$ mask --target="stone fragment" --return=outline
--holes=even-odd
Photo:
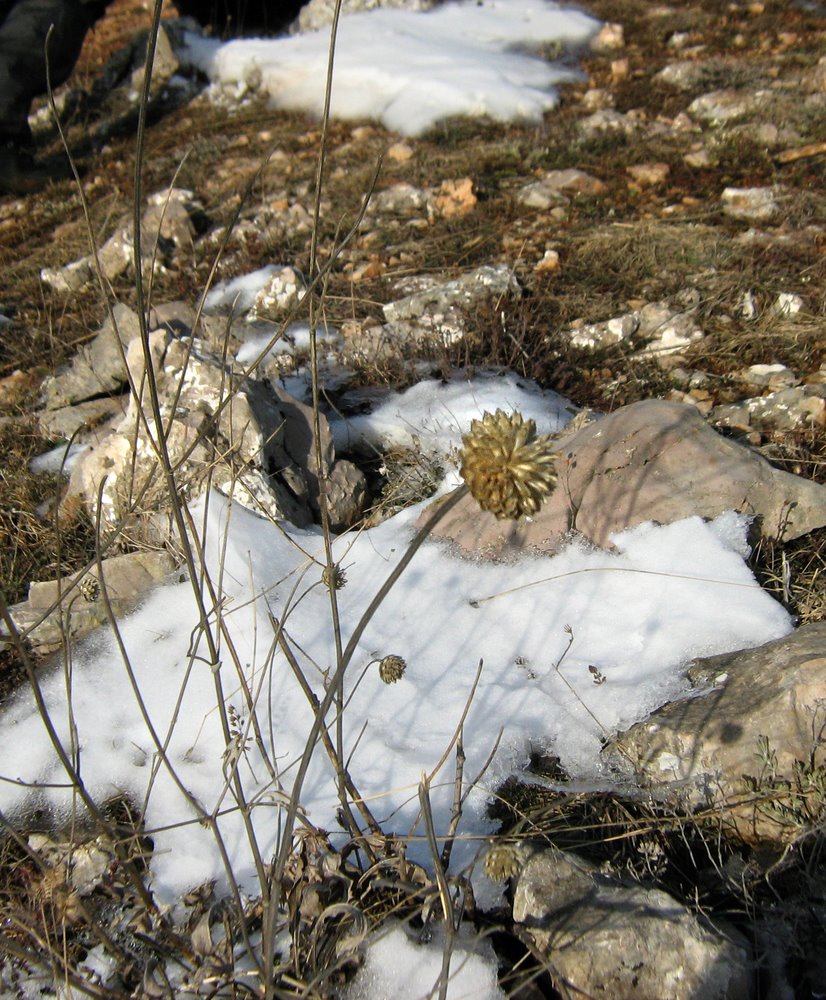
[[[154,98],[166,87],[170,80],[180,68],[180,64],[175,52],[168,32],[162,22],[157,34],[150,86],[150,93]],[[132,73],[131,82],[133,91],[137,94],[142,90],[145,76],[145,67],[141,66]]]
[[[599,54],[611,53],[625,46],[624,30],[622,24],[618,23],[605,23],[591,40],[589,44],[592,51]]]
[[[712,126],[731,123],[737,120],[763,111],[770,102],[772,95],[770,91],[760,90],[750,92],[731,89],[711,91],[698,97],[688,107],[689,115]]]
[[[107,421],[124,413],[128,397],[123,396],[94,399],[55,409],[40,411],[37,416],[40,434],[45,440],[70,439],[80,431],[101,425]]]
[[[743,400],[737,403],[715,406],[710,415],[711,422],[719,426],[742,430],[753,428],[770,428],[777,431],[789,431],[804,428],[818,428],[826,426],[826,388],[822,385],[811,384],[803,386],[794,386],[780,389],[763,396]]]
[[[118,303],[113,308],[112,318],[107,318],[98,334],[87,344],[82,346],[66,371],[46,379],[43,388],[47,408],[54,409],[94,398],[106,394],[119,393],[127,383],[127,372],[124,360],[124,352],[129,342],[139,334],[139,321],[137,315],[124,304]]]
[[[537,851],[525,864],[519,876],[514,893],[513,918],[548,961],[548,969],[567,994],[585,997],[605,996],[617,1000],[746,1000],[751,996],[752,962],[747,942],[733,929],[704,921],[662,890],[623,885],[600,874],[593,865],[574,855],[553,849]]]
[[[566,334],[574,346],[592,349],[601,349],[612,346],[634,336],[639,328],[639,316],[635,311],[603,322],[576,326]]]
[[[276,269],[265,285],[259,290],[247,318],[252,322],[259,320],[279,320],[294,305],[304,297],[305,285],[303,277],[297,269],[285,266]]]
[[[653,82],[662,83],[684,92],[696,89],[706,75],[707,69],[705,64],[692,60],[680,60],[669,64],[653,76]]]
[[[735,219],[754,221],[769,221],[775,218],[779,210],[778,197],[778,190],[774,187],[763,187],[741,188],[727,187],[722,194],[723,213]]]
[[[549,249],[545,251],[543,256],[534,267],[535,274],[552,274],[557,272],[560,267],[560,257],[557,251]]]
[[[591,138],[609,132],[618,132],[629,136],[637,132],[640,127],[639,119],[629,114],[624,114],[612,109],[605,109],[596,112],[580,120],[577,126],[584,138]]]
[[[606,187],[603,182],[581,170],[570,168],[563,170],[548,171],[540,180],[525,185],[517,194],[517,201],[525,206],[545,210],[557,205],[566,204],[570,198],[580,195],[594,197],[604,194]]]
[[[466,215],[474,209],[478,200],[473,191],[473,183],[470,177],[456,180],[445,180],[434,192],[429,201],[429,208],[433,214],[446,218],[460,217]]]
[[[625,169],[630,178],[630,185],[642,188],[660,186],[667,181],[671,168],[665,163],[658,162],[656,163],[646,163],[630,166]]]
[[[27,600],[11,609],[12,620],[20,631],[31,630],[28,637],[44,651],[61,645],[64,633],[71,638],[77,638],[107,623],[109,619],[105,601],[101,599],[102,590],[97,565],[86,574],[76,573],[60,581],[31,582]],[[144,551],[115,556],[103,560],[103,578],[112,609],[117,617],[134,609],[149,589],[175,572],[175,560],[166,551]],[[71,584],[82,577],[79,586],[61,602],[60,598]],[[49,613],[49,609],[57,603],[58,607]]]
[[[737,373],[736,377],[749,385],[761,388],[767,388],[772,391],[789,388],[797,385],[800,381],[789,368],[781,364],[755,364]]]
[[[400,163],[406,162],[412,158],[414,154],[414,148],[405,142],[399,141],[388,147],[386,154],[387,159]]]
[[[581,101],[583,108],[589,111],[595,111],[614,107],[615,102],[613,93],[609,90],[601,88],[591,88],[582,95]]]
[[[346,460],[338,460],[333,467],[328,479],[326,487],[327,506],[331,530],[341,532],[358,524],[364,516],[367,498],[367,484],[365,476],[357,466]]]
[[[436,536],[451,540],[465,553],[494,555],[527,548],[553,554],[573,529],[598,546],[607,546],[611,534],[650,520],[666,524],[693,515],[710,518],[730,509],[756,515],[763,535],[787,540],[826,525],[826,487],[777,469],[755,452],[716,433],[692,406],[649,399],[621,408],[560,439],[555,444],[560,485],[533,519],[506,523],[481,510],[471,496],[464,497],[433,531]]]
[[[675,353],[684,350],[693,343],[703,338],[703,331],[696,325],[693,309],[677,310],[667,302],[648,303],[639,312],[639,324],[637,333],[638,338],[648,341],[640,353],[644,355],[663,355]]]
[[[802,297],[793,293],[780,293],[771,308],[775,315],[786,317],[796,315],[803,309],[805,303]]]
[[[465,308],[491,297],[521,294],[521,288],[513,271],[505,265],[484,265],[456,279],[431,285],[404,298],[384,305],[383,310],[386,320],[393,322],[406,319],[418,319],[428,313],[443,312],[450,308]]]
[[[203,207],[190,190],[170,188],[150,196],[141,224],[141,250],[143,264],[147,277],[152,269],[159,272],[170,264],[175,251],[183,247],[191,247],[198,228],[194,220],[203,218]],[[103,278],[112,281],[132,270],[134,266],[134,231],[131,220],[125,217],[112,235],[98,250],[96,255],[89,255],[58,269],[44,269],[41,273],[42,280],[56,291],[65,294],[79,290],[96,279],[98,265]]]
[[[817,776],[813,771],[810,790],[797,786],[801,776],[795,761],[826,769],[826,750],[822,738],[826,700],[826,621],[802,626],[788,636],[756,648],[695,660],[687,672],[694,690],[690,696],[667,704],[615,739],[652,786],[676,791],[693,806],[726,807],[724,816],[735,821],[738,832],[750,842],[786,842],[799,836],[805,826],[806,794],[812,795]],[[812,810],[823,809],[823,800],[808,799]],[[756,788],[744,775],[759,779]]]
[[[689,152],[684,155],[683,159],[686,164],[694,169],[704,169],[715,166],[717,161],[713,154],[706,148],[701,146]]]
[[[291,29],[292,34],[316,31],[327,27],[331,24],[336,5],[335,0],[310,0],[302,8]],[[341,11],[342,15],[381,8],[398,8],[415,11],[429,10],[434,5],[434,0],[343,0]]]
[[[428,203],[428,196],[427,192],[408,183],[398,183],[379,192],[372,198],[370,205],[374,211],[390,213],[402,215],[418,213],[424,210]]]
[[[541,180],[525,184],[517,194],[517,202],[526,207],[545,211],[555,206],[567,204],[569,200],[561,191]]]

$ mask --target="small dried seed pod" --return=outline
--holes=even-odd
[[[322,582],[329,588],[337,591],[343,589],[347,582],[345,574],[338,563],[332,567],[332,574],[329,567],[325,566],[322,573]]]
[[[553,490],[557,482],[551,436],[537,436],[535,421],[526,420],[518,413],[509,414],[498,409],[494,414],[485,412],[481,420],[473,420],[469,432],[463,436],[460,472],[471,493],[483,509],[492,513],[499,519],[515,519],[535,514]]]
[[[86,574],[78,585],[78,589],[81,596],[87,601],[91,603],[99,599],[101,592],[100,583],[98,579],[90,574]]]
[[[486,853],[483,864],[484,874],[493,881],[502,881],[517,876],[521,868],[521,857],[518,848],[511,844],[495,844]]]
[[[386,684],[391,684],[401,679],[406,669],[406,662],[402,657],[395,655],[389,655],[382,658],[379,662],[379,675],[381,680]]]

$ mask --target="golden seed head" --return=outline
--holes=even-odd
[[[519,850],[513,844],[496,844],[489,849],[484,857],[483,868],[484,874],[493,881],[503,881],[518,875],[521,867],[521,859]]]
[[[460,472],[471,493],[483,509],[492,513],[499,519],[515,519],[535,514],[553,490],[557,481],[550,435],[537,436],[535,422],[531,419],[526,420],[518,413],[507,413],[498,409],[495,414],[485,412],[481,420],[473,420],[469,432],[463,436]]]
[[[402,677],[406,669],[406,662],[402,657],[395,655],[389,655],[382,658],[379,663],[379,675],[381,680],[386,684],[396,683]]]

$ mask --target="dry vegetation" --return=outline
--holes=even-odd
[[[470,175],[480,204],[461,218],[434,220],[424,234],[382,221],[354,243],[332,274],[322,308],[332,324],[378,314],[397,278],[426,273],[454,275],[472,266],[503,259],[514,265],[528,294],[472,315],[473,337],[433,354],[433,370],[479,365],[506,365],[585,406],[603,410],[671,391],[670,371],[619,346],[595,352],[573,348],[559,333],[574,320],[600,321],[627,311],[631,302],[676,296],[690,284],[700,293],[699,321],[707,335],[681,361],[708,374],[708,403],[734,402],[752,393],[735,374],[748,364],[781,362],[807,379],[826,358],[826,155],[781,164],[762,144],[746,136],[722,138],[714,168],[692,170],[684,164],[685,139],[672,133],[644,143],[612,134],[584,141],[575,130],[585,83],[563,89],[561,107],[540,127],[449,120],[415,143],[416,155],[404,164],[385,160],[378,188],[402,181],[423,186]],[[54,370],[99,329],[103,310],[95,287],[64,299],[40,283],[40,268],[63,265],[88,251],[88,235],[76,186],[66,179],[30,195],[0,197],[0,310],[11,319],[0,346],[0,576],[8,603],[21,599],[30,581],[70,572],[94,555],[94,530],[81,512],[68,524],[50,513],[58,483],[28,471],[28,460],[48,447],[27,415],[37,402],[41,375]],[[822,841],[804,837],[793,860],[753,856],[730,835],[719,815],[699,823],[642,800],[541,793],[516,783],[503,787],[494,811],[509,836],[574,848],[641,881],[651,880],[707,912],[726,915],[745,930],[772,907],[780,915],[823,889]],[[101,933],[121,957],[122,995],[165,996],[161,979],[142,979],[147,960],[178,953],[196,978],[232,979],[232,956],[204,948],[195,931],[215,900],[193,898],[186,928],[151,921],[141,907],[140,874],[148,848],[125,803],[113,803],[107,817],[107,839],[98,845],[112,858],[112,875],[98,892],[82,902],[67,889],[64,858],[43,869],[22,841],[2,841],[0,906],[12,922],[7,946],[23,957],[38,947],[53,956],[56,972],[80,961]],[[687,96],[652,87],[651,76],[666,63],[664,39],[674,31],[697,32],[715,64],[697,83],[695,96],[715,87],[756,85],[812,66],[823,52],[824,25],[815,12],[773,0],[755,6],[681,1],[662,19],[643,0],[593,1],[586,7],[626,28],[630,74],[612,83],[606,58],[585,57],[591,87],[612,87],[618,110],[642,109],[651,120],[684,108]],[[158,117],[148,132],[143,190],[153,192],[171,183],[197,191],[213,232],[228,224],[246,189],[252,204],[285,189],[308,203],[317,162],[319,127],[309,120],[252,103],[230,113],[199,99]],[[122,109],[88,103],[68,123],[69,142],[78,152],[95,240],[100,243],[131,208],[134,139],[126,116],[121,129],[103,129]],[[390,913],[421,922],[439,888],[389,842],[370,878],[341,856],[329,902],[352,901],[372,920]],[[761,582],[805,622],[826,616],[826,529],[786,545],[763,543],[752,558]],[[340,222],[356,213],[378,158],[392,139],[377,126],[354,139],[352,124],[332,123],[319,247],[331,246]],[[583,169],[607,183],[605,196],[573,200],[567,218],[554,225],[518,204],[515,191],[543,171],[567,167]],[[748,243],[740,238],[745,227],[720,213],[722,187],[781,184],[789,193],[782,228],[792,236]],[[311,236],[272,228],[230,242],[217,277],[232,277],[274,262],[308,268]],[[139,0],[118,0],[86,46],[71,86],[90,91],[105,62],[149,17]],[[765,431],[755,445],[780,466],[826,484],[826,429],[816,426],[793,432]],[[345,973],[329,961],[344,924],[324,938],[311,923],[298,929],[300,951],[290,974],[303,976],[308,996],[320,996]],[[487,927],[511,971],[505,981],[515,997],[557,996],[546,973],[507,927]],[[198,300],[217,244],[206,238],[154,284],[155,301]],[[409,454],[384,456],[393,471],[389,485],[374,472],[377,505],[405,503],[404,493],[433,475]],[[800,989],[806,988],[806,962],[825,932],[821,915],[796,918]],[[627,165],[660,161],[671,167],[667,185],[637,190],[628,185]],[[401,366],[364,365],[363,381],[405,385],[413,375]],[[826,120],[800,112],[792,123],[805,143],[826,141]],[[7,648],[0,655],[0,693],[7,693],[23,676],[18,656]],[[779,319],[769,308],[780,292],[803,294],[805,313]],[[326,845],[305,844],[294,885],[316,870]],[[345,267],[372,259],[386,263],[382,275],[353,283]],[[559,251],[561,267],[550,276],[532,269],[547,248]],[[753,293],[759,317],[747,322],[736,309],[745,292]],[[111,290],[118,300],[135,306],[134,286],[126,277]],[[262,920],[253,901],[244,917],[244,933],[254,933]],[[225,908],[228,940],[241,933],[237,912]],[[537,759],[537,772],[553,776],[553,761]],[[52,137],[43,154],[59,156],[58,138]],[[796,43],[784,46],[780,33],[795,32]],[[278,995],[300,995],[297,980]]]

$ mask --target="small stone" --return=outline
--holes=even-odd
[[[784,388],[788,388],[798,384],[799,380],[790,369],[781,364],[756,364],[738,373],[737,377],[748,384],[757,387],[767,387],[774,391]]]
[[[630,63],[627,57],[611,61],[611,70],[612,82],[617,83],[622,82],[628,78],[630,74]]]
[[[421,212],[427,204],[428,199],[427,192],[408,183],[398,183],[377,193],[371,201],[371,208],[376,211],[398,214]]]
[[[376,134],[376,130],[373,126],[367,125],[363,125],[352,128],[351,135],[352,139],[357,142],[363,142],[373,138]]]
[[[513,919],[547,959],[572,996],[611,997],[615,1000],[694,1000],[699,997],[744,1000],[749,997],[752,972],[749,944],[732,928],[704,921],[662,890],[623,885],[600,874],[590,863],[572,853],[549,849],[535,852],[523,865],[514,894]]]
[[[589,111],[595,111],[613,107],[615,102],[613,95],[610,91],[602,88],[591,88],[582,95],[581,101],[583,108]]]
[[[703,64],[689,60],[682,60],[667,65],[652,77],[655,83],[661,82],[678,90],[685,92],[694,89],[703,77],[704,69]]]
[[[789,293],[780,293],[772,306],[772,312],[778,316],[785,317],[797,315],[801,310],[805,304],[803,298],[797,294]]]
[[[584,137],[593,137],[608,132],[620,132],[627,135],[637,132],[640,126],[639,120],[630,114],[624,114],[612,109],[605,109],[594,113],[581,120],[577,127]]]
[[[283,267],[277,269],[264,286],[258,292],[248,318],[252,321],[259,319],[278,319],[303,297],[305,292],[305,286],[302,274],[292,267]]]
[[[535,265],[534,270],[536,274],[549,274],[557,272],[560,266],[560,262],[559,253],[554,250],[546,250],[540,261]]]
[[[722,195],[723,213],[735,219],[759,221],[769,221],[777,215],[779,207],[777,199],[777,190],[773,187],[738,188],[731,187],[724,189]]]
[[[622,24],[616,23],[605,23],[597,34],[590,41],[590,50],[598,54],[603,54],[612,52],[625,47],[624,30]]]
[[[447,218],[458,217],[466,215],[474,209],[478,200],[473,191],[473,183],[471,178],[467,177],[457,180],[445,180],[434,193],[429,205],[437,215]]]
[[[716,165],[716,160],[707,148],[703,147],[685,154],[683,158],[685,163],[690,167],[696,169],[703,169],[712,167]]]
[[[730,123],[738,119],[758,113],[766,107],[772,97],[770,91],[760,90],[749,92],[732,89],[723,89],[704,94],[692,101],[687,110],[691,116],[713,126]]]
[[[630,177],[629,185],[635,185],[643,188],[663,185],[670,174],[670,167],[665,163],[658,162],[640,164],[627,167],[626,171]]]
[[[393,144],[387,149],[386,157],[392,161],[401,163],[406,162],[411,159],[414,154],[413,148],[406,142],[401,141]]]

